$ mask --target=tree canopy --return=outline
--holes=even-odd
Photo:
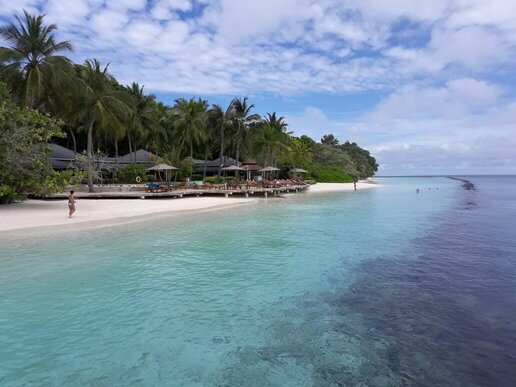
[[[322,181],[329,180],[347,181],[373,176],[379,166],[368,151],[349,141],[341,143],[334,134],[327,134],[318,142],[305,135],[294,137],[295,128],[291,128],[283,117],[275,112],[259,115],[247,97],[234,97],[227,106],[211,105],[202,98],[178,98],[169,106],[157,101],[155,96],[146,92],[144,85],[134,82],[123,86],[109,71],[109,64],[103,64],[95,59],[89,59],[81,64],[75,64],[64,55],[72,49],[72,44],[66,41],[58,42],[55,36],[57,25],[45,24],[44,15],[31,15],[26,12],[16,22],[0,28],[0,34],[6,45],[0,48],[0,79],[8,87],[2,86],[3,100],[2,116],[3,128],[2,139],[4,148],[19,136],[38,136],[38,141],[20,142],[19,146],[29,149],[37,143],[39,166],[38,173],[43,173],[43,161],[46,149],[42,143],[53,141],[84,154],[88,183],[91,191],[96,177],[92,170],[94,155],[100,153],[116,157],[120,154],[133,152],[143,148],[168,163],[188,166],[182,169],[191,171],[192,159],[223,158],[230,157],[240,162],[250,158],[261,164],[280,167],[283,175],[288,175],[291,168],[303,168],[310,172],[309,177]],[[27,166],[15,171],[9,165],[10,171],[2,176],[22,174]],[[25,179],[19,179],[25,183],[16,185],[17,192],[28,186]],[[2,157],[9,157],[9,163],[14,162],[12,152]],[[7,130],[6,122],[15,123],[12,129]],[[25,120],[31,124],[20,125]]]

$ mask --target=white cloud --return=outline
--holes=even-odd
[[[296,114],[292,114],[285,117],[286,121],[289,125],[289,130],[294,132],[294,135],[300,135],[305,134],[317,140],[318,140],[324,135],[330,133],[335,129],[329,119],[320,108],[312,106],[308,106],[301,112]]]
[[[501,89],[495,85],[469,78],[461,78],[449,81],[443,87],[419,87],[412,85],[402,87],[380,103],[373,115],[382,123],[391,123],[389,121],[410,118],[422,118],[441,117],[455,119],[475,114],[480,111],[495,107],[501,94]]]
[[[386,2],[379,0],[342,2],[338,0],[263,0],[259,1],[217,0],[210,2],[183,0],[127,0],[105,3],[101,0],[35,1],[26,0],[18,4],[2,1],[3,13],[20,13],[22,7],[41,6],[51,20],[59,24],[61,37],[73,39],[78,49],[76,59],[81,61],[93,55],[104,61],[120,62],[112,68],[123,69],[124,77],[144,76],[139,81],[148,84],[159,84],[161,89],[173,92],[224,93],[233,90],[241,93],[260,92],[280,94],[297,94],[320,92],[340,94],[366,90],[391,90],[412,79],[434,76],[433,72],[440,71],[437,79],[446,82],[448,72],[454,77],[459,73],[464,77],[476,77],[496,71],[496,64],[512,62],[516,51],[516,12],[510,0],[496,0],[488,6],[478,0],[394,1]],[[403,21],[409,22],[418,27],[404,38],[408,42],[420,33],[428,33],[428,40],[412,46],[403,40],[394,46],[389,39],[401,36],[398,24]],[[185,19],[177,12],[188,12],[194,10],[198,11]],[[145,67],[153,70],[145,73]]]
[[[73,57],[78,63],[91,56],[112,64],[110,69],[121,82],[137,81],[146,85],[148,90],[178,93],[231,95],[254,94],[287,96],[328,94],[338,96],[367,92],[379,93],[388,96],[364,116],[340,122],[313,100],[303,112],[288,114],[288,119],[296,133],[307,132],[317,138],[328,132],[372,146],[385,166],[418,166],[418,155],[424,155],[431,162],[447,162],[460,166],[474,165],[476,159],[494,165],[501,160],[514,160],[513,150],[516,115],[515,92],[508,86],[515,81],[513,69],[516,61],[516,0],[390,0],[282,0],[123,0],[117,1],[91,0],[24,0],[12,1],[0,0],[0,20],[5,21],[24,10],[46,12],[48,20],[59,24],[58,38],[72,40],[76,49]],[[500,159],[475,144],[487,138],[500,147]]]

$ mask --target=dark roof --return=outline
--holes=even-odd
[[[230,157],[224,157],[224,163],[223,167],[228,167],[231,165],[239,165],[236,160]],[[220,156],[218,159],[213,160],[209,160],[206,164],[207,167],[215,167],[219,168],[222,163],[220,160]],[[204,160],[195,160],[194,158],[194,163],[196,167],[204,167]]]
[[[75,153],[74,151],[67,148],[54,143],[50,143],[52,144],[49,144],[52,149],[50,156],[52,159],[63,160],[69,160],[67,161],[75,160]]]
[[[118,158],[118,163],[124,164],[139,163],[145,164],[150,162],[157,157],[153,154],[145,150],[141,149],[137,150],[137,151],[130,153],[127,154]]]
[[[207,173],[211,173],[218,172],[220,166],[223,164],[223,167],[227,167],[233,165],[239,165],[235,159],[228,157],[224,157],[224,162],[222,163],[220,158],[218,158],[214,160],[208,161],[206,164],[206,171]],[[195,162],[195,170],[198,172],[203,172],[204,170],[204,160],[203,160],[199,163]]]

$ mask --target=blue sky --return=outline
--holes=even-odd
[[[199,96],[225,106],[233,96],[249,96],[259,113],[275,112],[286,117],[290,130],[319,139],[324,133],[332,133],[342,140],[355,141],[371,150],[381,165],[380,174],[516,174],[516,0],[281,0],[111,0],[0,0],[0,22],[9,21],[23,10],[46,13],[48,21],[59,25],[58,38],[71,40],[75,47],[73,57],[78,63],[91,56],[110,63],[111,72],[123,83],[137,81],[168,105],[179,96]]]

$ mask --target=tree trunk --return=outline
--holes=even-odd
[[[113,178],[115,181],[117,176],[118,162],[118,156],[119,158],[118,151],[118,142],[116,138],[114,143],[115,147],[115,166],[113,174]]]
[[[240,143],[238,140],[236,150],[236,164],[237,166],[239,162],[240,150]]]
[[[224,157],[224,150],[225,132],[224,134],[225,126],[223,122],[221,129],[221,138],[220,151],[219,158],[218,177],[222,176],[221,175],[221,170],[222,166],[220,162],[222,162]]]
[[[73,146],[74,156],[75,156],[77,152],[76,139],[75,134],[74,134],[72,129],[70,128],[69,130],[72,138]]]
[[[132,143],[131,139],[130,132],[127,133],[129,149],[130,157],[130,162],[132,162],[133,156],[132,151],[133,153],[132,147]]]
[[[88,172],[87,170],[88,188],[89,192],[94,192],[93,179],[93,131],[94,121],[95,120],[91,119],[88,129],[87,138],[87,164]]]
[[[206,145],[205,150],[205,157],[204,164],[203,179],[206,179],[207,167],[208,152],[208,148]]]
[[[192,164],[190,174],[190,178],[192,178],[193,174],[194,165],[193,164],[193,141],[191,141],[190,144],[190,156]]]

